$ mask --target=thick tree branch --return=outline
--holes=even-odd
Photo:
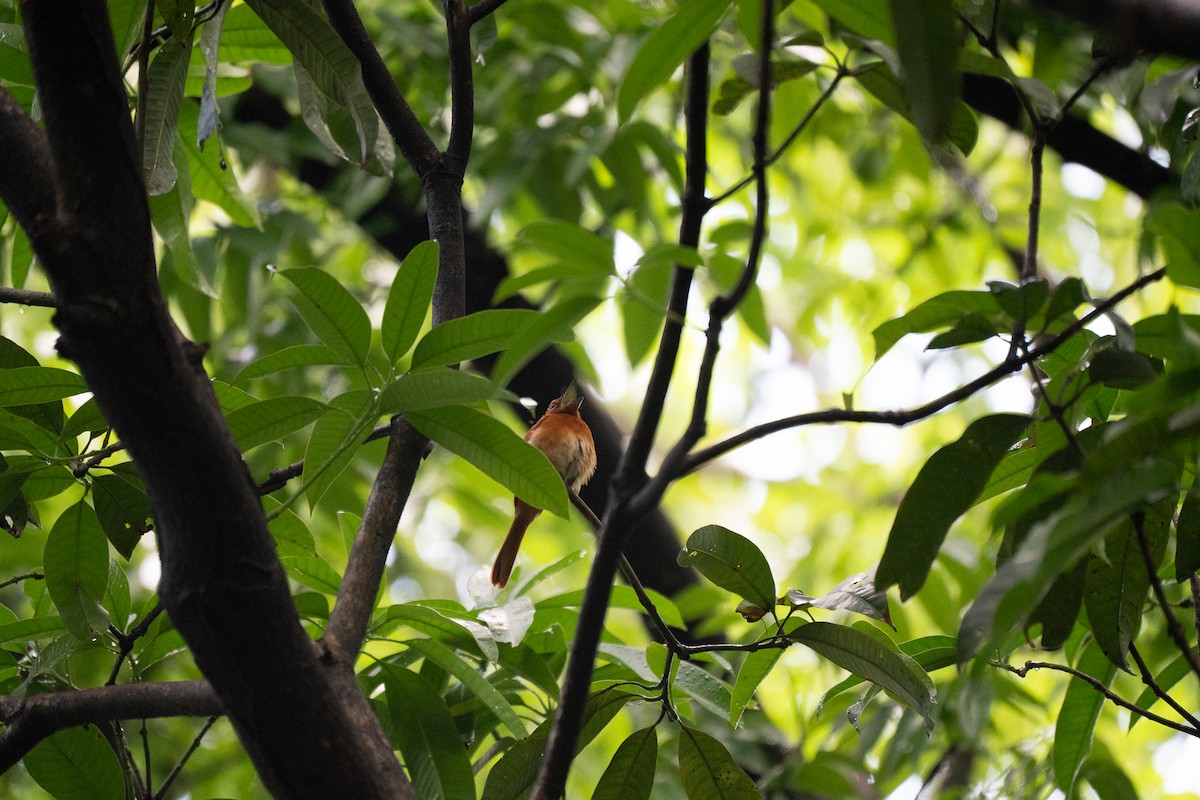
[[[531,796],[534,800],[556,800],[563,796],[581,725],[598,644],[606,614],[612,582],[637,517],[629,513],[629,499],[645,482],[645,466],[662,413],[662,407],[675,365],[693,270],[676,264],[664,330],[643,406],[632,436],[617,471],[614,502],[608,508],[598,538],[598,546],[585,591],[571,653],[542,766]],[[688,60],[685,80],[686,174],[680,244],[696,247],[706,206],[705,193],[709,51],[707,42]]]
[[[363,642],[383,573],[387,554],[392,544],[402,512],[413,487],[421,457],[428,440],[401,418],[397,417],[392,420],[387,452],[374,482],[326,630],[324,640],[336,658],[351,666]]]
[[[355,686],[326,668],[300,623],[258,499],[201,365],[200,350],[183,338],[168,315],[157,282],[146,197],[105,4],[99,0],[29,0],[21,7],[45,121],[62,239],[52,244],[30,235],[58,297],[59,350],[74,361],[144,477],[154,509],[162,568],[160,598],[220,700],[268,789],[280,797],[312,796],[411,797],[411,789],[367,700]]]
[[[0,733],[0,773],[5,772],[23,758],[28,751],[53,733],[71,727],[88,724],[100,724],[113,720],[192,716],[208,716],[224,714],[223,709],[210,684],[205,681],[180,681],[107,686],[74,691],[45,693],[22,697],[0,696],[0,718],[6,726]]]
[[[1168,53],[1192,60],[1200,60],[1200,5],[1191,0],[1039,0],[1039,5],[1073,17],[1101,31],[1107,36],[1110,48],[1118,52],[1131,52],[1142,50],[1158,53]]]
[[[40,232],[47,226],[56,226],[56,201],[48,141],[44,133],[5,88],[0,87],[0,195],[17,221],[32,237],[43,238]]]
[[[1046,133],[1045,143],[1065,161],[1083,165],[1144,198],[1149,198],[1157,189],[1178,186],[1178,177],[1169,169],[1153,161],[1145,154],[1137,152],[1098,130],[1082,118],[1068,114]],[[1027,121],[1018,94],[1008,82],[999,78],[968,73],[963,76],[963,100],[975,109],[996,119],[1015,130],[1021,130]]]

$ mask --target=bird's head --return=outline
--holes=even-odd
[[[584,401],[584,397],[579,391],[575,383],[573,381],[564,391],[561,397],[557,398],[551,402],[546,413],[568,413],[578,415],[580,407]]]

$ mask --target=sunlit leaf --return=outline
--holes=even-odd
[[[60,515],[47,537],[43,559],[47,587],[66,628],[78,639],[92,640],[107,629],[108,615],[101,603],[107,585],[108,567],[108,543],[96,513],[86,502],[80,501]]]
[[[391,729],[401,752],[414,788],[421,798],[449,800],[474,800],[476,793],[471,764],[452,715],[436,689],[418,674],[409,670],[382,663],[388,707],[392,718]]]
[[[385,306],[382,322],[381,335],[384,351],[393,362],[405,355],[414,343],[428,312],[437,278],[439,251],[437,243],[427,241],[419,244],[406,256],[392,283]]]
[[[758,800],[761,795],[755,783],[737,763],[723,744],[718,740],[701,731],[681,725],[679,731],[678,755],[680,775],[688,800]]]
[[[125,781],[120,763],[114,750],[97,726],[65,728],[51,735],[36,746],[21,761],[32,778],[47,792],[57,800],[124,800],[126,793]]]
[[[694,531],[676,560],[683,567],[693,567],[715,584],[763,608],[771,609],[775,602],[775,586],[770,567],[760,549],[746,537],[717,525],[709,525]]]
[[[280,275],[292,283],[299,291],[292,299],[301,315],[317,337],[328,347],[350,363],[365,365],[371,339],[371,323],[361,304],[337,280],[324,271],[313,268],[283,270]]]
[[[539,312],[522,309],[500,309],[476,312],[461,318],[447,321],[431,330],[418,342],[412,361],[413,369],[431,366],[452,365],[494,353],[509,347],[518,336],[536,321]]]

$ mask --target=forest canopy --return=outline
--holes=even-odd
[[[0,0],[0,524],[0,795],[27,798],[305,797],[406,798],[823,798],[1195,796],[1200,733],[1200,405],[1200,156],[1200,11],[1184,0],[652,0],[387,3],[374,0]],[[597,472],[582,488],[528,429],[552,408],[580,412],[595,445]],[[544,511],[529,525],[511,579],[492,581],[492,564],[515,511]]]

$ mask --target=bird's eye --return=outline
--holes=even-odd
[[[548,410],[553,410],[557,408],[559,404],[557,400],[555,400],[550,403],[548,407]]]

